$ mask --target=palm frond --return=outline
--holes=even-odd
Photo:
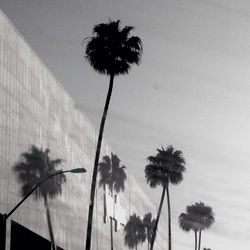
[[[130,248],[135,248],[139,243],[143,243],[146,239],[146,233],[145,228],[143,222],[140,218],[139,216],[138,216],[134,213],[129,219],[124,228],[124,232],[125,236],[124,238],[125,242],[125,245],[129,247]]]
[[[173,149],[175,148],[171,145],[164,149],[163,147],[157,150],[157,154],[154,156],[149,156],[147,159],[149,163],[145,168],[145,175],[147,182],[151,187],[155,187],[158,185],[166,186],[169,183],[175,185],[179,183],[183,180],[183,174],[185,171],[185,160],[183,156],[182,151]]]
[[[102,74],[114,75],[127,74],[130,69],[132,64],[139,64],[141,59],[142,49],[142,43],[139,37],[134,36],[130,37],[130,33],[134,28],[131,26],[125,26],[122,30],[120,27],[120,21],[111,21],[111,20],[107,23],[102,23],[94,26],[93,32],[93,36],[86,39],[85,58],[96,71]]]
[[[186,207],[186,211],[189,215],[193,217],[199,227],[199,229],[203,230],[209,228],[215,221],[214,214],[211,207],[206,205],[202,202],[197,203],[197,202],[194,204]]]

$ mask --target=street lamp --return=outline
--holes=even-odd
[[[66,173],[85,173],[87,169],[83,168],[74,168],[76,169],[66,170],[61,170],[57,171],[50,175],[46,177],[33,187],[23,198],[8,214],[3,214],[3,215],[0,227],[0,249],[5,249],[6,239],[6,223],[11,214],[14,213],[17,208],[34,192],[38,187],[49,179],[57,175],[63,174]]]

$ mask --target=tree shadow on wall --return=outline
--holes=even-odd
[[[137,246],[145,241],[147,236],[146,233],[145,226],[143,222],[140,218],[139,215],[138,217],[135,213],[132,215],[130,215],[130,217],[124,228],[124,232],[125,236],[124,238],[125,242],[125,246],[127,246],[131,249],[133,249],[137,250]]]
[[[104,221],[106,224],[106,219],[108,215],[106,199],[107,189],[106,191],[107,186],[110,192],[111,192],[111,196],[113,200],[113,207],[112,209],[113,213],[109,215],[110,222],[110,226],[111,250],[113,250],[113,221],[115,221],[117,226],[117,219],[115,213],[115,205],[117,198],[117,194],[124,190],[125,188],[125,182],[127,178],[126,172],[125,171],[126,167],[125,166],[120,164],[121,162],[117,155],[116,155],[111,152],[111,158],[107,155],[103,156],[103,161],[99,163],[99,168],[98,170],[100,174],[99,187],[103,186],[104,192]],[[115,225],[115,231],[117,230]]]
[[[56,168],[63,161],[60,159],[51,159],[49,155],[50,151],[48,148],[44,150],[32,145],[29,151],[21,154],[21,160],[15,164],[13,168],[14,172],[16,172],[18,180],[21,184],[21,193],[23,197],[33,188],[40,182],[52,174],[58,171]],[[33,195],[36,200],[43,198],[46,211],[47,220],[49,233],[51,241],[52,249],[55,250],[56,248],[54,237],[49,206],[48,199],[54,199],[58,195],[62,193],[62,184],[66,182],[66,177],[64,174],[60,174],[49,179],[44,183],[39,186],[34,192]]]
[[[149,211],[149,213],[145,214],[143,218],[143,223],[146,231],[146,235],[148,246],[148,250],[150,249],[150,244],[152,241],[153,234],[153,230],[155,225],[155,221],[156,221],[153,217],[152,219],[152,215]]]

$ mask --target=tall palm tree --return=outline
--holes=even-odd
[[[142,43],[139,37],[135,36],[130,36],[130,32],[134,29],[132,26],[125,26],[122,30],[120,27],[120,20],[116,21],[110,21],[107,23],[101,23],[93,27],[93,36],[86,39],[87,44],[85,52],[85,57],[94,69],[99,73],[108,75],[110,77],[109,86],[101,122],[99,132],[92,178],[88,219],[88,220],[85,250],[90,250],[91,244],[92,223],[93,215],[94,202],[96,183],[99,159],[105,122],[111,97],[113,87],[114,77],[123,74],[128,74],[132,64],[139,64],[142,53]]]
[[[22,153],[22,160],[14,165],[13,170],[17,173],[18,179],[22,184],[21,191],[23,197],[33,188],[41,181],[48,176],[58,171],[56,168],[62,161],[61,159],[51,159],[49,155],[50,150],[48,149],[43,150],[36,147],[37,146],[32,145],[29,152]],[[52,249],[55,250],[56,246],[54,238],[53,230],[51,220],[50,210],[49,209],[48,198],[53,199],[62,192],[62,184],[66,182],[66,178],[64,174],[61,174],[49,179],[43,184],[38,187],[33,194],[35,199],[44,198],[44,205],[46,209],[46,213],[50,237],[51,239]]]
[[[209,228],[215,221],[214,217],[214,213],[211,207],[206,205],[202,202],[198,202],[200,203],[196,203],[193,205],[189,206],[188,205],[186,209],[187,213],[191,215],[197,223],[197,224],[199,228],[199,233],[198,250],[200,250],[201,246],[201,231]]]
[[[195,250],[197,250],[197,233],[199,229],[199,224],[195,221],[195,217],[188,213],[181,213],[181,214],[178,219],[179,219],[179,225],[182,230],[186,232],[193,231],[194,231],[195,237]]]
[[[111,158],[107,155],[103,157],[103,161],[99,164],[99,171],[100,175],[99,186],[103,186],[105,193],[106,187],[107,186],[108,186],[110,191],[113,198],[113,217],[110,217],[111,237],[111,250],[113,250],[113,226],[112,224],[115,217],[114,211],[115,207],[115,196],[114,192],[119,193],[120,191],[124,191],[125,187],[125,182],[127,178],[126,172],[125,171],[126,167],[124,165],[120,166],[120,160],[117,155],[114,155],[111,151]],[[106,213],[105,211],[104,217],[106,217]],[[106,209],[105,205],[103,209]]]
[[[163,188],[159,207],[156,220],[155,226],[153,232],[152,240],[150,249],[153,250],[153,247],[156,235],[156,232],[160,216],[165,195],[165,191],[167,193],[168,215],[168,249],[171,250],[171,215],[170,204],[169,185],[171,184],[175,185],[180,183],[183,179],[183,173],[185,170],[185,160],[182,151],[173,149],[175,148],[171,145],[165,149],[162,147],[161,149],[157,149],[157,154],[154,156],[149,156],[148,159],[149,164],[145,168],[145,174],[147,182],[153,189],[159,185]]]
[[[152,214],[150,213],[148,213],[144,215],[143,219],[143,223],[146,230],[146,235],[148,243],[148,250],[150,249],[150,244],[152,240],[153,230],[155,222],[155,219],[152,218]]]
[[[125,245],[132,249],[134,249],[133,248],[137,250],[137,246],[140,242],[142,244],[146,239],[146,233],[145,228],[143,222],[140,218],[139,216],[138,216],[134,213],[129,219],[124,228],[125,238]]]

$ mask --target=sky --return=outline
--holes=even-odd
[[[171,186],[170,190],[173,216],[173,250],[193,249],[193,234],[186,234],[178,228],[177,217],[188,205],[201,201],[213,208],[216,222],[211,228],[203,233],[203,247],[219,250],[249,249],[250,241],[250,153],[250,38],[250,2],[245,0],[83,0],[0,0],[0,6],[31,46],[77,103],[93,124],[98,129],[101,117],[109,81],[108,77],[96,73],[84,59],[84,50],[81,46],[82,40],[92,34],[92,29],[95,24],[120,19],[122,26],[131,25],[135,27],[133,33],[142,39],[144,50],[140,66],[133,66],[128,75],[116,77],[114,88],[104,134],[106,140],[128,169],[136,178],[141,186],[158,207],[161,189],[150,189],[145,182],[144,170],[148,156],[156,154],[156,148],[165,147],[171,144],[177,149],[182,150],[187,163],[183,182],[177,186]],[[165,203],[163,210],[165,216],[167,207]]]

